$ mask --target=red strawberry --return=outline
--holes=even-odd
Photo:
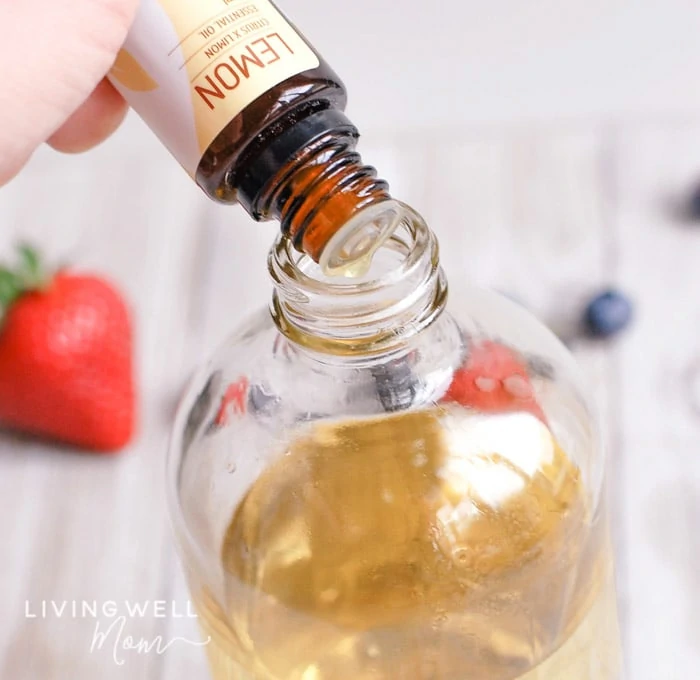
[[[249,381],[244,375],[237,380],[229,385],[221,399],[220,406],[214,421],[217,426],[224,426],[229,424],[232,413],[237,414],[244,414],[246,411],[246,402],[248,394],[249,385]]]
[[[535,398],[534,391],[525,365],[514,351],[502,344],[488,340],[471,346],[466,364],[456,371],[443,401],[459,403],[464,406],[486,412],[497,413],[519,411],[528,411],[545,422],[544,413]]]
[[[0,267],[0,314],[4,309],[4,317],[0,317],[0,423],[15,429],[100,451],[114,451],[125,446],[133,435],[135,416],[135,394],[132,363],[132,332],[128,310],[118,292],[100,278],[60,272],[45,284],[41,282],[38,260],[34,252],[26,247],[21,249],[21,266],[16,272]]]

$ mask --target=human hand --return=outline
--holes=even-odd
[[[10,180],[23,166],[37,147],[46,141],[56,149],[67,152],[83,151],[101,142],[117,128],[126,113],[127,105],[114,88],[104,78],[125,38],[139,0],[0,0],[0,186]]]

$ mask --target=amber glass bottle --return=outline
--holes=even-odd
[[[402,207],[391,199],[386,182],[377,178],[375,169],[364,164],[355,149],[360,134],[343,112],[348,97],[343,82],[270,0],[142,0],[134,25],[109,77],[210,198],[227,203],[240,203],[256,221],[279,219],[283,232],[291,236],[295,246],[332,271],[371,254],[376,244],[400,222]]]

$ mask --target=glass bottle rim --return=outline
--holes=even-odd
[[[391,200],[391,204],[398,210],[399,221],[392,231],[371,254],[372,262],[367,271],[355,278],[329,276],[308,256],[296,250],[290,238],[280,236],[270,252],[268,266],[275,288],[271,305],[273,319],[279,331],[296,345],[328,355],[370,357],[399,350],[407,341],[429,326],[444,310],[447,300],[447,283],[439,261],[438,241],[420,215],[408,206]],[[368,209],[366,220],[358,220],[355,224],[361,236],[363,228],[379,215],[388,213],[377,205]]]

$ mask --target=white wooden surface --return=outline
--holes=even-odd
[[[396,194],[421,209],[442,239],[444,263],[451,277],[464,276],[512,293],[556,326],[565,328],[581,300],[601,284],[619,283],[636,299],[638,312],[635,328],[613,345],[573,344],[601,404],[611,447],[611,495],[628,674],[629,680],[684,680],[700,677],[700,293],[700,229],[677,222],[673,201],[700,176],[700,124],[470,130],[421,136],[365,137],[363,152],[392,181]],[[118,458],[97,458],[0,433],[0,680],[166,680],[207,678],[201,650],[176,642],[164,654],[123,653],[124,665],[115,664],[111,647],[90,651],[96,620],[49,611],[41,617],[41,601],[144,602],[167,599],[182,614],[188,597],[171,542],[163,499],[163,462],[168,430],[177,399],[189,374],[247,311],[268,302],[265,255],[276,227],[250,224],[240,210],[210,205],[135,120],[111,142],[90,155],[67,158],[42,149],[21,177],[0,192],[0,254],[7,254],[17,237],[42,243],[48,255],[107,273],[120,284],[133,305],[138,336],[141,431],[133,446]],[[197,637],[191,619],[148,616],[128,620],[126,633],[138,639]]]

